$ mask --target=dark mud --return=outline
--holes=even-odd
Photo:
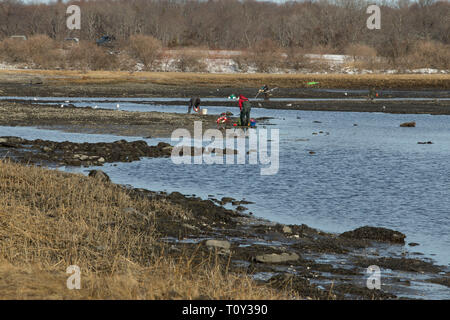
[[[129,142],[125,140],[121,140],[109,143],[102,142],[98,143],[91,143],[57,142],[39,139],[35,140],[28,140],[17,137],[0,137],[0,157],[8,158],[20,163],[43,165],[55,165],[78,166],[101,166],[105,163],[126,162],[138,161],[145,157],[151,158],[170,157],[173,152],[178,155],[183,155],[183,149],[179,147],[175,148],[167,143],[161,142],[154,146],[150,146],[143,140]],[[227,149],[211,149],[190,147],[186,150],[193,156],[196,152],[208,153],[224,153],[237,154],[237,150]]]
[[[376,241],[363,236],[358,238],[358,230],[350,238],[317,230],[304,225],[282,225],[261,219],[257,219],[236,209],[241,201],[230,198],[204,200],[195,196],[188,197],[176,192],[170,194],[153,192],[142,189],[126,189],[134,197],[146,197],[168,201],[187,209],[191,214],[187,217],[179,218],[161,215],[155,218],[156,228],[163,241],[167,244],[170,254],[176,256],[182,252],[192,255],[193,259],[200,261],[218,252],[218,259],[233,272],[244,272],[252,275],[257,280],[277,288],[286,288],[294,290],[299,297],[310,299],[399,299],[403,297],[395,291],[395,286],[409,286],[411,282],[416,281],[415,274],[419,275],[428,274],[435,283],[446,285],[449,275],[442,276],[443,268],[427,261],[417,259],[392,257],[379,250],[380,245],[387,249],[404,245]],[[371,290],[365,287],[367,277],[367,266],[376,265],[383,269],[408,271],[412,278],[407,281],[395,281],[386,286],[382,285],[381,290]],[[398,234],[393,230],[369,227],[365,227],[365,231],[377,239],[385,239],[387,234]],[[338,263],[324,263],[320,257],[326,256],[328,260],[333,261],[330,255],[346,262]],[[228,209],[216,203],[234,203],[233,209]],[[377,257],[361,253],[377,250]]]
[[[211,115],[163,113],[164,112],[131,112],[119,110],[94,109],[89,107],[85,108],[79,108],[71,106],[60,107],[52,106],[35,105],[27,103],[18,103],[14,102],[0,101],[0,125],[7,126],[29,126],[48,129],[62,130],[68,132],[77,132],[95,134],[110,134],[124,136],[140,136],[145,138],[170,137],[173,131],[179,128],[186,129],[193,133],[194,121],[201,121],[204,130],[211,128],[217,128],[217,116]]]
[[[7,96],[26,96],[97,97],[172,97],[189,98],[193,96],[208,97],[226,97],[233,93],[243,94],[250,98],[256,97],[259,87],[239,86],[239,81],[232,84],[195,84],[187,82],[183,85],[169,84],[164,84],[148,81],[101,81],[106,79],[100,79],[96,82],[90,83],[81,83],[77,81],[70,81],[66,82],[53,79],[48,79],[44,76],[37,77],[29,73],[14,73],[0,74],[0,94]],[[374,85],[364,84],[357,85],[343,81],[335,88],[310,87],[306,89],[302,83],[297,86],[295,82],[288,86],[281,86],[273,92],[273,97],[286,97],[311,98],[315,97],[328,98],[351,97],[368,97],[369,89]],[[412,83],[406,84],[399,81],[397,86],[393,84],[382,86],[376,86],[376,90],[380,97],[446,97],[450,97],[449,85],[446,80],[432,82],[428,84]],[[273,87],[278,86],[274,83]]]
[[[434,100],[410,100],[406,101],[396,100],[385,101],[376,99],[372,101],[368,100],[344,100],[340,101],[338,97],[335,101],[286,101],[282,102],[278,101],[251,101],[254,108],[280,109],[289,110],[320,111],[360,112],[379,112],[399,114],[433,114],[437,115],[441,114],[450,115],[450,101],[437,98]],[[218,101],[208,101],[208,106],[236,106],[236,102],[230,101],[216,102]],[[185,104],[185,101],[182,100],[178,101],[172,101],[158,102],[158,104],[165,105],[176,105]],[[320,94],[311,98],[321,98],[321,94]],[[151,102],[150,98],[145,104]]]
[[[397,243],[404,244],[405,235],[399,232],[384,228],[376,228],[365,226],[352,231],[341,233],[340,237],[351,239],[363,239],[374,240],[378,241],[383,242]]]
[[[296,87],[276,89],[272,98],[330,98],[337,99],[348,98],[364,98],[364,101],[298,101],[282,102],[268,101],[254,102],[254,107],[260,107],[276,109],[286,109],[320,111],[382,112],[393,113],[411,113],[450,114],[450,101],[443,101],[438,99],[450,97],[450,92],[447,85],[429,88],[417,87],[413,89],[376,88],[379,98],[427,98],[436,99],[432,101],[380,101],[376,99],[373,101],[367,100],[370,87],[347,88],[344,83],[342,89],[313,88],[302,88]],[[157,104],[169,104],[186,105],[189,98],[193,96],[199,96],[203,98],[214,97],[226,98],[233,93],[243,94],[252,100],[256,95],[258,88],[220,86],[214,87],[207,85],[201,86],[183,85],[165,85],[154,83],[123,82],[117,83],[93,83],[87,84],[50,82],[45,80],[33,82],[30,75],[22,74],[11,78],[0,77],[0,95],[7,96],[64,97],[111,97],[111,101],[124,97],[128,98],[132,97],[147,98],[150,102],[152,97],[164,97],[179,98],[181,100]],[[208,102],[208,106],[223,105],[237,105],[234,101],[226,102]]]
[[[128,142],[125,140],[121,140],[110,143],[75,143],[66,141],[62,142],[57,142],[39,139],[35,140],[28,140],[17,137],[0,137],[0,155],[7,156],[14,159],[19,162],[43,165],[46,164],[51,164],[75,166],[100,166],[105,163],[138,161],[143,157],[170,157],[173,147],[166,143],[161,142],[156,146],[148,146],[145,141],[138,141]]]

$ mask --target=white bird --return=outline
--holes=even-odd
[[[64,106],[64,104],[61,104],[61,108],[65,107]]]
[[[34,100],[35,101],[39,100],[35,97]]]
[[[120,106],[118,103],[116,106],[117,111],[118,109],[119,111]]]
[[[97,109],[99,107],[96,105],[95,104],[94,109]]]
[[[65,103],[69,103],[71,102],[67,100],[66,102],[65,100]]]
[[[349,95],[347,94],[349,93],[345,92],[345,96]]]

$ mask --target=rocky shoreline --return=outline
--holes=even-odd
[[[417,258],[413,253],[408,252],[404,234],[393,230],[368,226],[339,234],[327,233],[304,225],[285,225],[258,218],[242,211],[242,205],[249,202],[228,198],[217,199],[211,198],[205,200],[194,196],[190,197],[174,192],[170,194],[126,187],[124,186],[133,197],[145,197],[168,201],[188,210],[193,214],[180,220],[162,216],[155,219],[156,226],[171,255],[186,253],[196,254],[200,259],[216,251],[224,264],[229,264],[230,271],[250,274],[257,280],[276,288],[288,287],[295,290],[301,296],[313,299],[405,299],[415,295],[408,291],[412,283],[437,283],[447,287],[450,277],[450,272],[443,266],[438,266],[429,261]],[[379,266],[383,270],[390,270],[394,276],[382,278],[381,290],[372,290],[367,288],[367,268],[373,265]],[[129,208],[130,214],[140,215],[134,208]],[[233,209],[226,208],[221,204],[233,204]],[[398,255],[393,255],[386,252],[398,250]],[[429,279],[422,279],[425,274]]]
[[[176,147],[164,142],[160,142],[155,146],[148,146],[147,142],[141,140],[129,142],[125,140],[120,140],[109,143],[104,142],[94,143],[78,143],[66,141],[60,142],[39,139],[33,140],[29,140],[13,136],[7,137],[0,137],[0,156],[9,158],[17,162],[30,164],[45,165],[84,166],[84,167],[95,166],[102,166],[106,163],[128,162],[139,161],[144,157],[151,158],[165,158],[170,157],[173,153],[182,156],[184,151],[182,147]],[[217,148],[211,149],[190,147],[188,149],[191,155],[198,153],[204,153],[237,154],[238,150]]]

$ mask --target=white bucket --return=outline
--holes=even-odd
[[[207,113],[208,109],[202,109],[201,112],[202,115],[207,115]]]

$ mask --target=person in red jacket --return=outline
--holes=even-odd
[[[240,94],[237,95],[237,96],[239,100],[240,116],[240,122],[241,126],[248,126],[249,124],[250,118],[251,104],[249,101],[249,99],[244,96]]]

